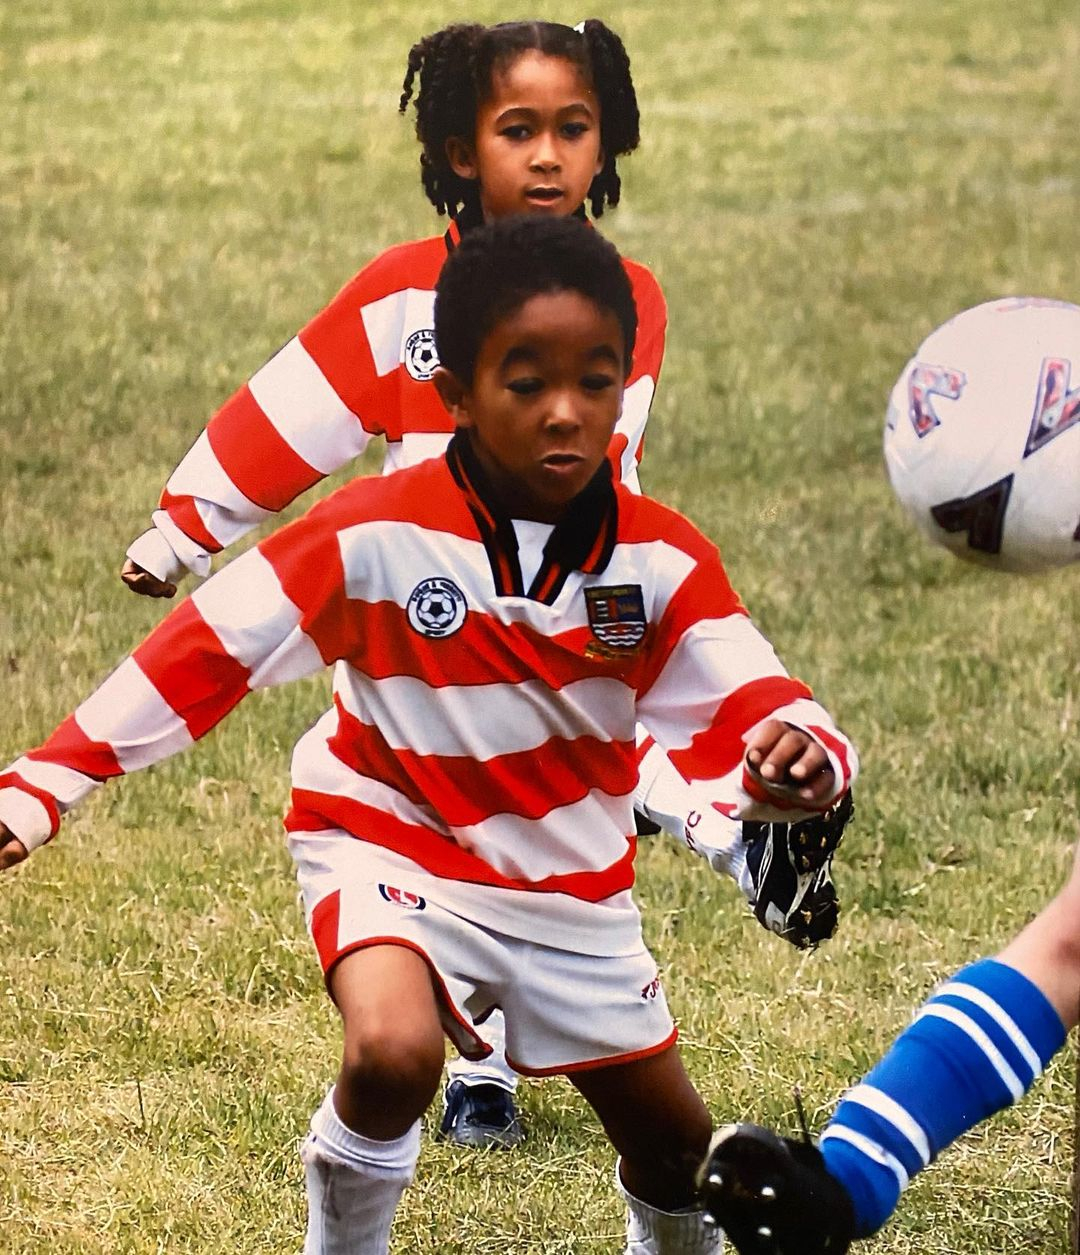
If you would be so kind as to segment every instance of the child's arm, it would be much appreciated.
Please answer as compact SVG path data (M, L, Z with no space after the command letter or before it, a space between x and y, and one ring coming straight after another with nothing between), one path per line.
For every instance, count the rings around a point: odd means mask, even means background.
M665 299L657 281L645 267L629 261L625 263L630 278L638 314L638 331L631 370L624 393L622 410L614 432L609 453L616 475L634 491L639 492L638 467L643 454L645 430L658 382L665 346L667 323L667 312Z
M668 754L672 766L727 819L794 820L827 810L850 786L858 769L856 752L803 683L790 677L767 640L755 628L730 585L714 548L695 545L695 559L663 614L651 652L652 668L639 691L638 717ZM654 752L653 766L661 761Z
M249 692L314 673L351 647L351 620L344 597L333 497L230 564L175 609L39 748L27 752L0 773L0 868L9 866L56 835L62 815L107 780L150 765L184 749L211 729Z
M387 351L370 340L386 331L377 320L364 319L365 310L379 308L395 260L385 253L346 285L333 301L265 364L219 410L168 479L150 528L130 545L120 578L137 594L171 597L179 580L189 571L204 577L209 571L211 558L329 474L361 454L373 435L386 434L387 415L398 409L396 377L376 355Z

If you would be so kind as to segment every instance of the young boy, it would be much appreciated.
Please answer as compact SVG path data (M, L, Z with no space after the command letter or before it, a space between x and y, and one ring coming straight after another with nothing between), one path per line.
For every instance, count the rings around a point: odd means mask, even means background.
M715 548L678 514L613 483L607 454L633 352L637 319L630 287L616 250L576 218L504 220L470 233L448 260L438 283L435 313L439 391L458 428L445 455L384 479L350 484L200 586L41 747L17 760L0 779L0 866L10 866L55 834L61 814L105 779L165 758L208 730L249 691L336 664L333 708L301 739L294 753L292 807L286 821L313 938L345 1031L341 1068L303 1147L309 1202L308 1252L384 1253L397 1202L416 1165L420 1118L438 1089L446 1033L465 1054L484 1055L483 1019L496 1005L505 1012L507 1057L525 1075L566 1074L596 1111L620 1157L616 1181L628 1207L628 1255L713 1255L722 1240L695 1203L694 1169L707 1148L712 1122L678 1059L675 1030L632 898L636 720L641 720L683 773L731 816L766 821L822 813L847 791L857 767L853 749L803 684L788 676L730 588Z

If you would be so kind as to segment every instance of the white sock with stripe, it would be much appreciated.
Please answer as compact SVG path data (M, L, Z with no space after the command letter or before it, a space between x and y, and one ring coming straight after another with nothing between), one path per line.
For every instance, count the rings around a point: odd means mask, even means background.
M353 1131L341 1121L334 1108L332 1087L313 1119L300 1153L305 1169L309 1213L304 1255L387 1255L390 1229L400 1196L413 1177L419 1150L420 1124L418 1120L402 1137L389 1141L372 1140Z
M821 1138L821 1150L830 1173L845 1187L853 1202L857 1237L872 1234L889 1218L910 1178L963 1132L1022 1097L1065 1040L1065 1030L1056 1011L1036 985L1014 968L991 958L967 967L937 989L912 1022L863 1082L847 1093Z

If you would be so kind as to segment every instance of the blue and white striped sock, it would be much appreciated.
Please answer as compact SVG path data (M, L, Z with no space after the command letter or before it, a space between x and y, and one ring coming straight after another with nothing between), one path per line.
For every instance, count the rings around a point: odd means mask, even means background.
M821 1148L828 1170L847 1190L854 1206L857 1236L865 1237L879 1229L891 1215L908 1180L961 1134L1023 1096L1065 1040L1066 1032L1058 1014L1036 985L1014 968L990 958L968 966L938 988L880 1062L844 1098L821 1138Z

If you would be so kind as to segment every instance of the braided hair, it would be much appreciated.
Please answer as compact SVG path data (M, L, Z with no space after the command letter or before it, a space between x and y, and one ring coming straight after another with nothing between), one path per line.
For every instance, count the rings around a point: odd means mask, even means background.
M590 19L580 29L545 21L509 22L488 27L476 24L453 24L420 40L410 50L398 110L404 114L419 79L415 94L416 134L422 146L420 162L423 191L439 213L455 214L461 206L473 212L480 208L476 182L455 174L446 155L446 141L453 137L473 141L478 105L490 95L493 77L527 51L564 59L576 66L596 93L600 107L600 127L604 166L592 181L588 194L593 217L600 217L606 205L616 206L620 198L621 183L615 159L633 151L639 144L639 112L627 54L620 38L600 20Z

